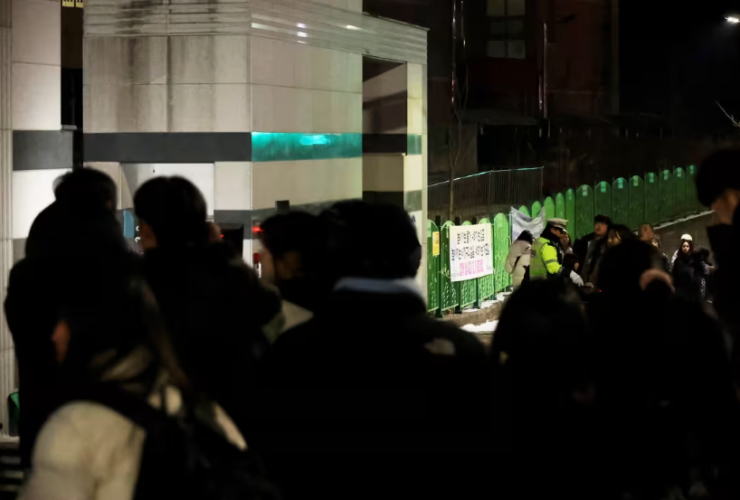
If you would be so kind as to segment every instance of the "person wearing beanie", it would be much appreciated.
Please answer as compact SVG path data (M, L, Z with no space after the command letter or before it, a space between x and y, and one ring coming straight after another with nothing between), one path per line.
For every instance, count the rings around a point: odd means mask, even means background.
M688 244L689 251L688 249L685 253L690 254L693 250L693 237L689 234L683 234L681 237L679 247L674 253L671 259L670 266L671 264L671 270L675 264L677 259L679 258L681 253L686 246L685 244Z

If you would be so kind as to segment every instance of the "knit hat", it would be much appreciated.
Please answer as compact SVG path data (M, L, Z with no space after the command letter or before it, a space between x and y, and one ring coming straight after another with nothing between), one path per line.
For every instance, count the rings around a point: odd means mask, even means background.
M696 177L696 186L698 199L705 206L710 207L722 193L726 189L730 188L740 190L740 149L726 149L715 152L706 159L701 166Z
M681 236L681 240L684 241L688 241L693 242L693 239L691 235L689 234L685 234Z

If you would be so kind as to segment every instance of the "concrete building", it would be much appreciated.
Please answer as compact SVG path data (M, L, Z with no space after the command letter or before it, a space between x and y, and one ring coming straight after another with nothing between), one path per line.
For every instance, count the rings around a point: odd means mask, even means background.
M127 236L133 238L132 195L143 182L157 175L180 175L193 181L205 195L214 222L243 232L244 258L251 263L253 253L252 226L275 212L277 202L289 202L292 208L316 211L342 199L380 199L402 205L415 219L421 244L426 248L426 87L427 33L425 29L363 14L362 0L84 0L84 166L104 170L118 183L120 211ZM52 181L72 165L72 135L60 126L60 0L0 0L0 211L0 300L14 256L19 257L32 220L53 198ZM15 383L13 350L4 320L0 330L0 409ZM363 104L391 97L396 105L372 110L376 119L363 120ZM392 236L368 228L368 238L385 238L392 244ZM425 285L426 262L421 263L419 283ZM375 68L371 78L363 79L363 68ZM50 142L58 147L40 148Z

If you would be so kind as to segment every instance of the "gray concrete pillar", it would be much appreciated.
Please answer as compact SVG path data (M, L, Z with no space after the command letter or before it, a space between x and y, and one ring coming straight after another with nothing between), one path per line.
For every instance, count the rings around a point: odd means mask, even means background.
M415 223L419 240L424 250L417 280L422 289L426 293L427 189L426 65L410 63L401 64L384 61L365 60L363 66L364 73L363 80L363 198L368 201L389 203L404 208Z
M61 120L61 3L57 0L12 0L13 36L12 65L12 121L13 125L12 226L14 245L14 261L20 260L24 256L25 240L35 217L54 200L53 181L73 167L73 133L62 129Z
M0 411L0 421L3 425L2 434L6 434L8 429L8 416L6 402L9 394L15 387L15 359L13 345L2 307L6 295L8 276L13 261L11 196L12 192L12 166L13 162L12 147L12 0L0 0Z

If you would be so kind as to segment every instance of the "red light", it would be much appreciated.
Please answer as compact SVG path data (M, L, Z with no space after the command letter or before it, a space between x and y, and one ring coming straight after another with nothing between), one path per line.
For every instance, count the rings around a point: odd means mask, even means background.
M256 226L252 228L252 232L254 233L258 233L262 232L262 231L261 227L257 226Z
M224 238L224 234L222 234L219 236L223 239Z

